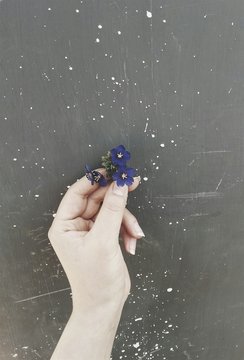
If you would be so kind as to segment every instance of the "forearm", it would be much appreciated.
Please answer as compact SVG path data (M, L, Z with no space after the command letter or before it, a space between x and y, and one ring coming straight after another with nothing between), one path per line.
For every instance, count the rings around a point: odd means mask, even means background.
M123 304L116 311L109 307L105 311L105 309L97 311L97 313L86 311L82 312L73 310L69 320L61 336L53 354L51 360L98 360L109 360L111 353L113 344L123 307Z

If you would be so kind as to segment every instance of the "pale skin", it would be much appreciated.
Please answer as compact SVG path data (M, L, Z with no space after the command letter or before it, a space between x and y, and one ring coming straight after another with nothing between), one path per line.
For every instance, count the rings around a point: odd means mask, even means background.
M130 292L131 284L129 273L119 243L119 234L122 238L124 246L127 252L135 253L136 241L144 235L138 224L136 217L126 208L128 193L135 190L141 181L135 177L132 185L118 188L123 191L121 196L112 192L114 182L110 183L105 187L100 187L96 182L93 186L85 176L78 181L71 185L61 201L52 224L48 232L49 239L63 267L71 286L73 309L71 315L51 358L51 360L109 360L114 340L124 304ZM105 168L100 168L96 170L105 175Z

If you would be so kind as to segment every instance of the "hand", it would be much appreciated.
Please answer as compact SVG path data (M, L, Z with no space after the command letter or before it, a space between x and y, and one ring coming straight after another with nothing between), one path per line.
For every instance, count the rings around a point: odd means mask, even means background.
M125 302L129 294L131 285L129 274L120 247L118 239L121 230L126 250L129 251L130 242L135 243L136 239L144 236L138 234L134 226L137 222L136 218L125 208L129 191L135 190L139 184L139 179L134 177L134 183L129 187L125 185L118 188L124 192L122 196L112 193L113 183L101 188L96 182L93 186L85 176L70 187L62 199L48 234L49 239L65 271L71 286L73 301L73 308L76 312L89 310L96 311L107 306L116 308ZM99 171L105 176L105 169L100 167Z

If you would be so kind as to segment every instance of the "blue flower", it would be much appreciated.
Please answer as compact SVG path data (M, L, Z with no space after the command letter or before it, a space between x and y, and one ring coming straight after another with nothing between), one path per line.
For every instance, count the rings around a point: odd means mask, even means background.
M101 186L105 186L107 185L107 181L101 173L95 170L91 170L89 166L85 164L86 176L89 181L91 181L92 186L93 185L95 181L97 183Z
M111 153L112 163L115 165L121 166L125 166L126 162L126 161L130 159L130 154L125 148L123 145L120 145L115 148L114 148L110 151Z
M133 177L135 173L135 169L133 168L126 168L126 166L120 166L117 171L113 173L112 177L115 182L116 180L116 182L118 186L122 186L127 185L127 186L131 185L134 181Z

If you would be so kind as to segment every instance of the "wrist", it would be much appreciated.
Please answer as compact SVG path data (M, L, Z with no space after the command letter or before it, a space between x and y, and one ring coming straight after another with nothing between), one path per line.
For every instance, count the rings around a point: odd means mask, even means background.
M119 323L124 304L124 302L118 302L116 301L105 304L87 305L81 304L78 302L73 301L73 307L71 315L72 318L77 319L90 326L90 328L94 328L94 327L98 328L111 327Z
M94 309L86 307L73 308L71 315L57 346L51 360L87 360L85 359L94 360L109 360L111 353L114 340L121 315L123 307L123 303L118 307L109 305L102 307L98 307Z

